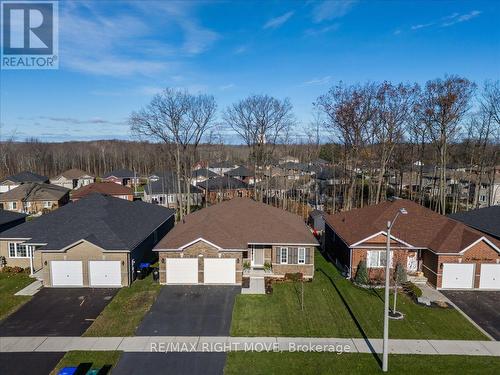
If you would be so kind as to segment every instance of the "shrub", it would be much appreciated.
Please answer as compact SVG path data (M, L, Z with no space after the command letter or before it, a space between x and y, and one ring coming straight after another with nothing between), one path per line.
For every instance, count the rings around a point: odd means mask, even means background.
M295 273L286 273L285 276L285 280L294 281L301 281L303 278L303 274L299 272Z
M404 268L401 263L397 263L395 269L393 276L394 280L396 284L400 285L406 282L407 280L406 272Z
M363 285L367 285L369 281L367 268L366 261L362 260L363 261L360 261L358 265L356 274L354 279L356 283Z
M403 288L406 293L412 297L416 299L422 296L422 290L412 282L406 282L403 284Z
M264 270L269 271L271 270L272 266L270 262L265 262L264 265Z
M16 266L12 268L11 272L14 273L23 273L24 271L24 269L22 267Z
M2 272L7 273L11 273L12 271L12 267L8 266L4 266L2 269Z
M245 270L245 271L250 269L251 268L250 263L249 261L244 261L243 264L243 270Z
M31 268L30 267L26 267L25 269L24 267L24 272L28 274L31 274Z

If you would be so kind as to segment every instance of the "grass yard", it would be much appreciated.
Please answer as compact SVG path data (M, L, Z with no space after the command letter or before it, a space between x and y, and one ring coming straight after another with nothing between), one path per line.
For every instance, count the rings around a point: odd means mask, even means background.
M316 269L314 281L305 284L305 309L301 312L300 303L300 284L286 283L275 283L273 295L237 295L233 312L231 335L238 336L358 337L381 338L383 333L383 289L368 289L358 288L341 276L340 272L318 252L315 253ZM390 321L390 337L404 339L445 339L488 340L485 336L481 333L456 310L424 307L416 304L404 294L398 294L398 310L405 314L403 321Z
M51 375L56 375L59 370L64 367L76 367L80 364L86 364L86 367L96 369L106 366L111 366L110 369L115 366L119 359L122 352L120 351L71 351L66 353L51 373Z
M14 294L28 285L35 281L35 280L31 278L25 273L13 274L15 273L0 273L0 320L5 318L19 308L23 304L29 300L32 296L15 296Z
M156 299L161 287L158 283L153 281L151 274L143 280L135 280L130 287L123 287L101 313L92 325L88 329L83 336L133 336L139 324Z
M229 375L265 375L269 374L278 375L285 375L356 374L363 374L382 373L381 368L376 358L370 354L301 353L258 353L230 352L227 359L224 374ZM390 355L389 360L389 374L426 374L430 373L447 374L497 374L500 367L500 357L458 356L402 355Z

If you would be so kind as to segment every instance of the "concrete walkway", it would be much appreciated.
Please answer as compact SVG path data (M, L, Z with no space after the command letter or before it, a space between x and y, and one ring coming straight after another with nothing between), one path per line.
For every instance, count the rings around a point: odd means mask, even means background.
M241 290L241 294L265 294L265 281L264 277L250 277L250 281L249 288L242 288Z
M39 280L35 281L24 288L18 291L15 295L30 296L32 296L38 292L39 292L42 287L42 282Z
M75 350L102 351L147 352L198 352L261 351L319 352L382 353L382 339L336 338L265 337L251 337L165 336L136 336L134 337L0 337L0 352L65 352ZM500 342L492 341L431 340L395 340L390 340L390 353L395 354L459 355L500 356Z

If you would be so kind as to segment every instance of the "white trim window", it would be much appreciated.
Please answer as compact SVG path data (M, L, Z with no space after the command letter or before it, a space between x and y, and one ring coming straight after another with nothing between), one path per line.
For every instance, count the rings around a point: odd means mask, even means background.
M371 251L367 251L367 267L370 268L381 268L386 266L386 250L369 250ZM390 267L392 268L393 255L393 251L391 251Z
M298 249L298 255L297 260L298 258L298 264L305 264L306 258L306 248L300 247Z
M9 258L29 258L31 257L32 247L24 244L18 243L9 243L8 248L9 246Z
M50 201L44 201L44 208L51 208L52 206L52 202Z
M9 203L10 208L8 209L13 210L17 210L17 202L14 201Z
M283 264L288 264L288 248L284 247L281 247L280 250L280 263Z

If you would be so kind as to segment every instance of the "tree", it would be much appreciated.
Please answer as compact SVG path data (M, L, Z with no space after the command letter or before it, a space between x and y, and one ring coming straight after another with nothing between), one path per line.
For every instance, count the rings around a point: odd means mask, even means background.
M435 144L439 157L439 198L435 209L446 215L446 173L449 143L457 133L460 122L469 109L471 99L475 89L475 84L467 79L456 76L451 76L444 79L436 79L427 82L421 98L420 116L422 120L426 125L430 136Z
M224 113L223 118L225 122L232 130L236 132L248 147L250 151L250 157L254 164L256 179L257 181L257 173L262 172L272 156L277 143L281 140L287 137L292 127L295 123L295 118L292 111L292 105L288 99L281 100L267 95L253 95L229 106ZM256 201L262 199L257 196L256 183L254 183L254 192Z
M367 285L369 281L368 274L367 265L366 261L362 260L361 260L358 265L355 277L355 282L358 284L363 285Z

